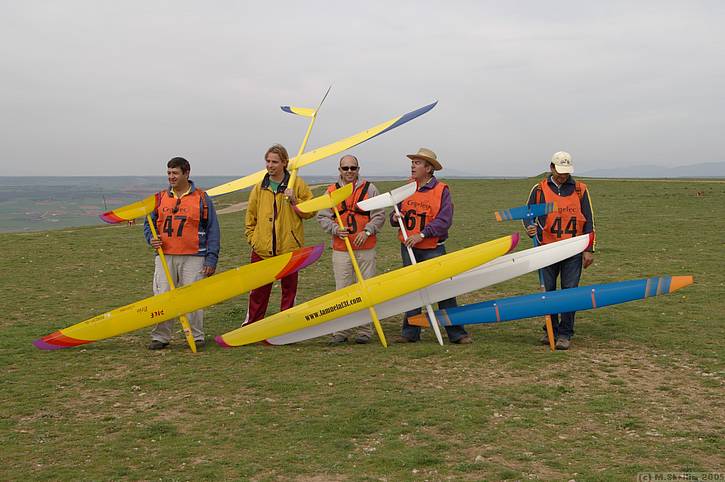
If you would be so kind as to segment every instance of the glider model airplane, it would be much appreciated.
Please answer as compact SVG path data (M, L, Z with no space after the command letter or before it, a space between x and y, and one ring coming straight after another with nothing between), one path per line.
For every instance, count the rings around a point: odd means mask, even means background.
M330 321L380 304L473 268L513 250L518 241L518 233L451 253L413 265L392 271L364 280L365 287L359 282L270 316L264 319L216 337L217 344L225 347L240 346L279 336ZM370 322L366 315L366 322Z
M50 350L72 347L135 331L223 301L274 281L306 267L319 259L324 249L323 245L301 248L296 251L239 267L154 296L99 315L36 340L32 343L39 349Z

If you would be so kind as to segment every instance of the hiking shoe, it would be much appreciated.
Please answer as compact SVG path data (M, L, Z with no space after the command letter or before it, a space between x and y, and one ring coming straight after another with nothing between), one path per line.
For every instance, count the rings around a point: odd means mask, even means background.
M467 334L466 334L454 341L452 341L452 343L457 344L471 344L473 343L473 339L471 335Z
M204 339L200 340L195 340L195 344L196 346L197 352L202 351L205 349L206 344Z
M556 343L556 349L559 350L568 350L570 346L570 339L568 338L562 337L558 337Z
M360 334L356 336L355 341L356 344L365 344L369 343L371 338L370 335L364 334Z
M347 342L347 337L346 337L342 335L334 335L331 339L328 344L332 346L343 344Z
M540 344L548 346L549 345L549 341L548 334L544 334L539 340ZM556 336L554 336L554 340L556 340Z
M156 340L152 340L152 342L148 345L148 349L151 350L158 350L165 349L170 344L167 342L163 342Z
M411 339L404 336L398 336L394 339L394 343L414 343L418 341L418 340Z

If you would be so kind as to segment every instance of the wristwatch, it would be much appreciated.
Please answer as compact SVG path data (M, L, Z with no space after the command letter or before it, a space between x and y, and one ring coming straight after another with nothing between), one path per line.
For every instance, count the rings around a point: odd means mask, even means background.
M369 230L365 229L364 230L364 231L367 236L371 236L372 234Z
M422 231L418 234L420 234L421 238L425 238L425 236L423 232Z

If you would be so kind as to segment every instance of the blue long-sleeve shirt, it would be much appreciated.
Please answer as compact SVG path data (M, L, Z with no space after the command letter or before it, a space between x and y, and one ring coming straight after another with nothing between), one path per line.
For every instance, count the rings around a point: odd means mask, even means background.
M205 256L204 265L209 267L216 268L218 260L220 248L220 229L216 212L212 201L210 197L204 194L206 199L207 213L206 223L201 222L198 229L199 249L196 256ZM144 222L144 234L146 241L150 244L152 237L150 228L147 217ZM152 221L156 224L158 217L158 213L155 208L151 215ZM195 192L196 188L193 181L189 181L191 185L189 193ZM169 187L168 192L171 197L174 197L173 189ZM200 197L200 209L203 209L203 201Z

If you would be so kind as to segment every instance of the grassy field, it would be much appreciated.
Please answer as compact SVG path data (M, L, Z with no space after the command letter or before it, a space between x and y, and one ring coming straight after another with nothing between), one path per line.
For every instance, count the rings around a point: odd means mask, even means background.
M150 294L153 263L139 226L95 227L36 233L0 234L2 279L0 430L0 480L95 479L197 480L202 479L301 480L452 480L523 479L634 480L637 473L653 471L725 472L725 364L725 243L720 224L725 216L725 182L590 180L599 240L594 265L583 274L582 285L658 275L694 274L695 284L675 294L579 314L571 351L551 353L539 344L540 318L471 328L475 344L438 346L430 332L416 345L327 347L327 338L284 347L253 346L224 350L213 344L195 357L187 350L180 332L170 350L148 352L149 329L67 351L42 352L30 345L33 339ZM450 181L456 207L449 252L521 229L517 223L495 223L493 210L523 204L533 180ZM222 270L248 262L249 250L242 236L243 212L222 215ZM238 326L245 315L245 295L207 310L206 327L208 339ZM300 301L334 290L329 251L301 275ZM535 292L539 286L535 273L459 298L464 302ZM398 244L389 226L380 237L379 272L400 266ZM306 225L307 245L326 240L314 221ZM401 316L382 321L390 340L400 329ZM385 191L400 183L382 182L377 186ZM277 309L279 298L277 289L270 306ZM239 201L244 196L230 196L223 204ZM519 249L530 247L525 237Z

